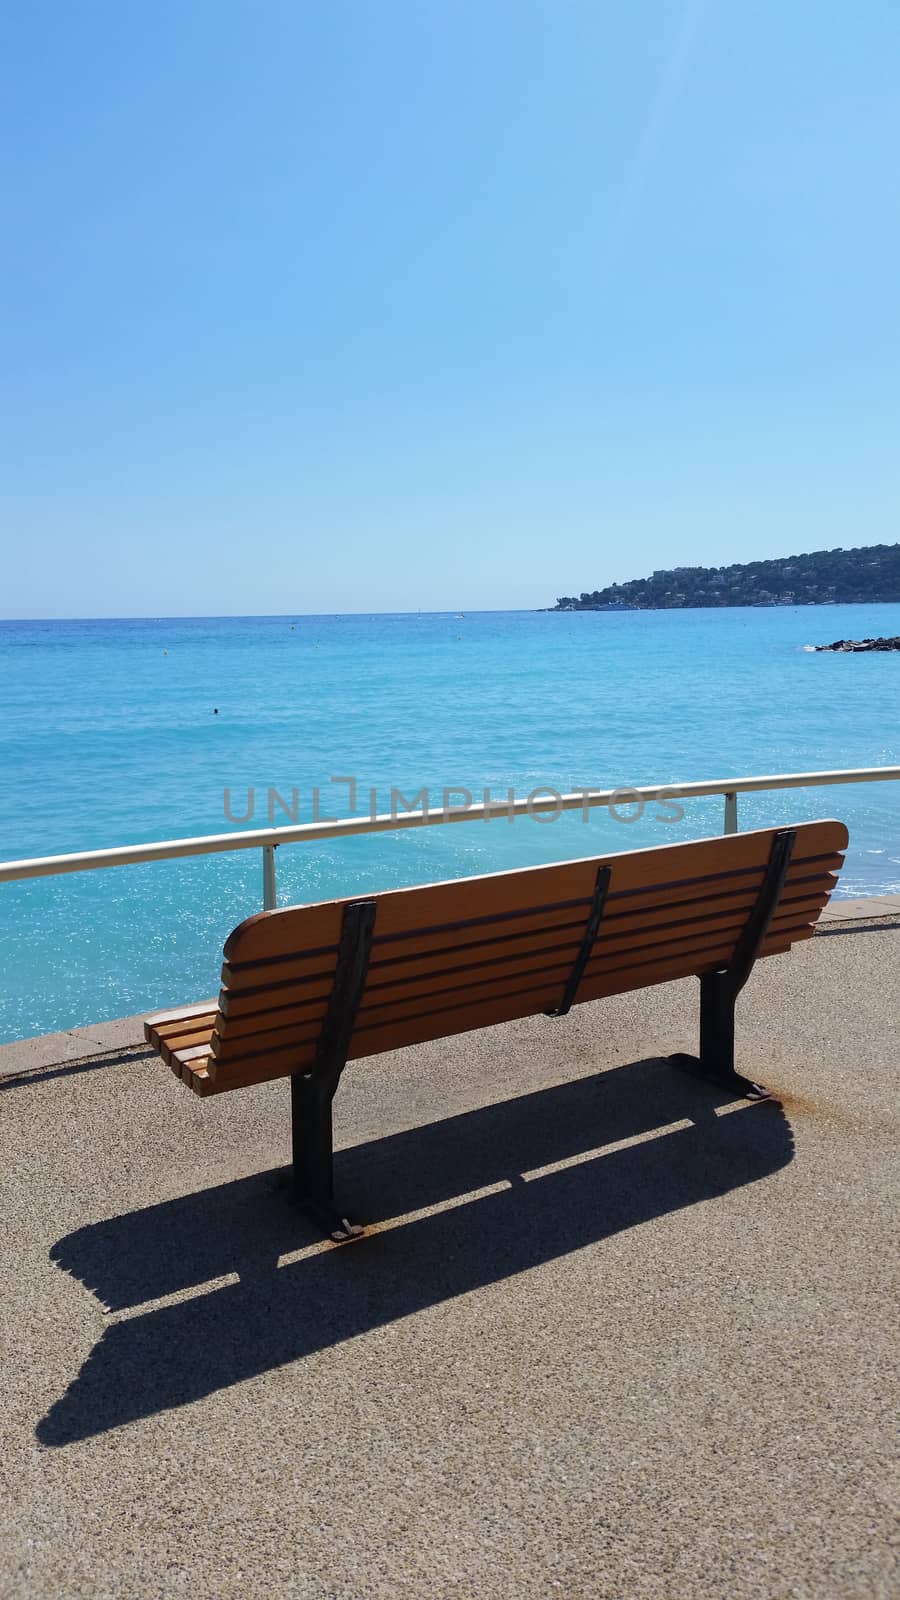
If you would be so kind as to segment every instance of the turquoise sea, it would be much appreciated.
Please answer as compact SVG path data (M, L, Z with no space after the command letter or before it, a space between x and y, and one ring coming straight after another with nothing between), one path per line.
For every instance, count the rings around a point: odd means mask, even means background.
M243 826L265 827L270 788L311 821L315 785L322 815L348 815L349 786L331 777L356 778L358 811L389 810L392 785L410 799L424 787L438 806L445 787L524 798L539 785L562 791L800 770L900 764L900 655L832 656L805 647L840 637L900 633L900 605L617 614L493 613L0 623L0 860L229 830L223 791L230 788L232 816L245 817L252 788L256 810ZM0 885L0 935L3 945L0 1041L206 997L216 990L223 940L235 923L261 906L261 853L254 851ZM627 824L600 810L550 821L504 819L282 848L277 855L280 905L721 832L722 801L691 802L679 823L661 821L657 805ZM742 828L831 815L847 820L851 843L841 894L900 891L900 782L741 797Z

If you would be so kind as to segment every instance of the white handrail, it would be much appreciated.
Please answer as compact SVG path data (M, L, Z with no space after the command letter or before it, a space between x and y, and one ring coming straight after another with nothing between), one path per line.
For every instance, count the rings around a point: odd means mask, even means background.
M260 848L264 851L264 903L269 910L275 905L274 846L500 817L624 805L637 801L682 800L721 795L726 798L725 831L732 832L737 828L736 795L743 793L900 779L900 766L892 766L756 776L705 781L619 788L601 791L586 790L564 796L390 813L220 834L9 861L0 864L0 883L152 861Z

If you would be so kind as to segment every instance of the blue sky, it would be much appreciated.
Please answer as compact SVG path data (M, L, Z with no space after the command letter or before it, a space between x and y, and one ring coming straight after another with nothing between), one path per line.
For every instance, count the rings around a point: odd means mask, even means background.
M533 606L658 568L897 539L900 478L900 206L900 8L886 0L629 0L123 0L7 0L0 24L3 226L0 495L4 548L0 616L263 613Z

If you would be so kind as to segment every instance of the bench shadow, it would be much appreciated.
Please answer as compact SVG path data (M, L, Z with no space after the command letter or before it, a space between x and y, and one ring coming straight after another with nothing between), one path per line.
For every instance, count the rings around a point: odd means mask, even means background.
M192 1289L193 1296L111 1322L72 1383L35 1429L41 1443L54 1448L190 1402L446 1300L501 1280L650 1220L759 1180L785 1166L794 1155L791 1129L779 1103L740 1104L727 1093L673 1070L662 1060L644 1060L343 1150L336 1158L337 1191L374 1230L357 1244L315 1251L278 1267L279 1258L310 1247L319 1237L292 1201L283 1171L263 1173L78 1229L55 1244L50 1258L91 1290L112 1313ZM458 1204L378 1230L378 1223L452 1201ZM575 1159L575 1164L544 1173L537 1170ZM718 1117L715 1108L729 1104L734 1112ZM213 1282L237 1274L238 1283Z

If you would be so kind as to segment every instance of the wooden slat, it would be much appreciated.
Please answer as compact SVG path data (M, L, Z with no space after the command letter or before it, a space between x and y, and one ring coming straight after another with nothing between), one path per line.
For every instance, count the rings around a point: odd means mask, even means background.
M150 1039L158 1049L163 1043L173 1049L181 1042L198 1033L212 1030L218 1013L214 1006L212 1009L176 1024L172 1024L164 1030L155 1031L150 1035Z
M599 858L593 857L573 862L379 894L377 937L418 929L434 928L482 916L588 900L592 892ZM769 858L775 828L682 844L675 844L604 857L612 869L612 893L762 868ZM242 923L225 942L225 958L229 966L294 954L299 949L337 946L344 906L356 896L325 904L260 914ZM798 824L796 854L799 859L841 852L847 845L847 831L840 822Z
M183 1072L186 1066L193 1070L199 1065L205 1065L210 1057L210 1049L208 1040L206 1043L171 1052L171 1066L176 1066Z
M146 1020L144 1028L145 1038L167 1063L171 1065L173 1051L182 1045L194 1043L211 1035L217 1014L215 1002L205 1002L205 1009L186 1007L165 1013L160 1013Z
M571 970L569 961L532 970L509 971L502 982L491 978L469 984L462 989L429 992L411 991L405 1004L376 1005L365 1011L361 1008L353 1043L354 1054L364 1045L367 1034L396 1022L401 1025L418 1015L427 1020L436 1012L457 1013L459 1031L464 1031L465 1014L471 1006L518 995L524 1016L546 1007L531 1003L531 997L539 991L551 993L547 1005L553 1005ZM674 960L697 960L704 964L724 964L730 959L742 924L736 924L732 930L701 929L690 937L678 937L659 944L646 944L627 949L598 947L588 963L582 981L586 993L596 981L615 981L620 973L624 982L634 969L643 972L644 981L656 981L654 973ZM771 929L779 935L798 925L786 919Z
M457 995L462 999L490 990L500 994L509 986L558 978L562 987L572 968L578 949L577 943L565 948L556 948L522 962L506 960L487 966L442 975L423 984L401 985L367 992L358 1014L358 1026L366 1026L373 1018L394 1012L402 1014L404 1006L437 1003L443 996ZM721 949L724 960L729 958L747 918L732 912L714 923L707 919L658 931L645 930L621 939L598 939L585 971L585 978L601 970L618 970L638 960L644 964L667 961L674 952L708 948L711 943ZM772 922L772 931L796 925L821 908L822 899L785 908Z
M419 1011L408 1009L356 1027L348 1058L353 1059L550 1010L559 997L561 972L484 997L461 995L445 1006L436 1001ZM672 948L664 961L657 951L647 959L626 960L617 964L602 959L589 964L580 989L577 1003L721 967L730 955L732 946L720 940L692 941L680 948ZM247 1054L224 1062L213 1059L208 1066L213 1081L259 1082L307 1067L315 1056L315 1040L299 1043L289 1030L286 1039L270 1038L263 1049L259 1039L247 1041ZM791 943L813 933L810 923L774 929L765 944L788 948Z
M752 868L733 872L718 873L690 880L677 880L663 884L649 883L636 889L624 888L617 892L616 901L623 909L651 907L672 903L687 903L700 895L735 891L750 884L760 886L767 861ZM792 855L786 882L807 882L840 872L845 857L839 852L827 852L823 854L805 854L801 839Z
M657 974L656 964L652 962L647 964L641 963L614 973L586 974L583 993L579 992L578 1003L585 1003L601 998L605 998L669 980ZM782 927L772 930L760 950L758 959L774 954L788 953L793 945L811 937L815 931L814 925L803 923L788 928ZM718 958L697 960L695 951L689 958L690 965L687 975L700 977L703 972L716 970L720 965ZM677 964L677 957L664 964L666 969Z
M161 1037L172 1039L189 1032L204 1024L209 1017L213 1017L217 1014L218 1006L217 1001L213 1000L190 1012L181 1018L161 1024L154 1031Z
M489 942L530 936L555 927L583 927L591 901L587 898L563 909L544 908L520 915L478 919L421 932L414 929L373 942L372 969L403 960L440 954ZM263 961L236 968L226 963L222 968L223 990L228 1010L236 1014L251 1007L251 997L264 988L301 984L316 993L319 986L327 990L337 952L334 948ZM639 916L641 908L650 916L689 907L701 894L700 884L682 884L660 889L656 895L649 888L632 897L628 892L608 898L606 918L618 919L625 915ZM834 855L822 858L822 872L809 873L806 863L800 863L785 887L816 884L831 892L842 860ZM712 888L702 897L710 901L730 892L740 894L729 880L711 879ZM763 876L758 870L748 880L747 903L752 902Z
M386 893L378 897L378 917L368 983L350 1050L351 1059L541 1011L555 1005L578 950L599 861L592 859ZM144 1033L195 1092L206 1094L281 1075L311 1065L333 979L335 955L345 900L249 918L226 941L221 1002L175 1008L148 1019ZM608 856L613 878L604 921L578 996L579 1002L725 965L756 897L776 829ZM807 937L831 889L848 836L842 823L801 824L783 896L761 955L788 948L793 940Z
M524 980L558 979L561 990L578 952L581 926L567 944L531 945L525 953L502 946L490 947L501 952L492 960L409 974L393 983L368 983L360 1009L357 1026L365 1025L391 1011L401 1020L406 1011L447 995L475 998L488 988L499 994L511 986L520 987ZM720 939L726 955L746 922L746 906L707 917L640 930L633 928L625 934L603 925L588 972L597 970L599 965L619 965L639 951L664 962L674 950L686 948L688 939L705 947L710 935ZM219 1019L211 1050L221 1062L245 1054L250 1047L262 1051L294 1039L298 1044L316 1039L327 1000L303 1000L289 1005L263 1007L253 1015ZM823 894L814 898L790 899L779 906L772 930L818 913L827 898Z
M440 956L416 957L388 965L376 965L370 972L367 996L420 978L427 980L453 972L477 972L498 964L525 964L544 954L578 951L585 925L584 921L540 935L532 934L526 940L508 939L441 951ZM661 941L682 933L687 936L706 927L743 927L755 901L755 893L706 899L686 908L662 908L653 913L603 916L596 947L628 947ZM779 906L780 916L788 909L801 911L819 909L827 901L827 891L785 893Z
M223 964L220 977L221 985L220 995L227 994L230 1005L236 1004L245 993L250 994L279 984L292 986L326 980L334 973L337 945L314 953L299 948L293 956L261 961L242 967L235 967L228 963Z
M181 1080L198 1095L205 1096L215 1092L215 1087L204 1066L193 1067L185 1066L180 1073Z
M208 1053L213 1030L213 1019L210 1019L208 1024L193 1030L190 1033L178 1036L175 1040L161 1038L155 1047L168 1065L176 1055L182 1058L187 1050L202 1048Z
M523 1008L521 995L467 1007L465 1011L465 1029L447 1025L447 1014L435 1011L400 1025L393 1023L354 1038L351 1059L358 1059L448 1036L492 1026L542 1012L555 1003L555 989L530 990L531 1003ZM696 951L664 965L656 964L652 978L637 965L628 972L590 984L586 978L577 1003L594 1001L641 988L693 976L716 968L719 963L714 950L705 960ZM300 1070L313 1061L314 1046L305 1060L294 1052L278 1051L248 1058L223 1070L215 1061L209 1065L211 1092L247 1087L284 1076L287 1071ZM815 932L811 926L805 924L789 934L767 939L760 952L760 958L783 953Z
M390 967L396 962L433 956L439 958L448 952L506 939L523 939L544 934L552 928L583 928L589 907L589 900L558 908L536 909L511 919L502 917L477 919L471 923L424 932L413 930L381 940L375 933L369 967L370 973L381 967ZM335 946L310 955L306 952L235 968L226 963L222 970L222 990L228 996L228 1014L237 1014L246 1009L255 993L279 985L292 988L298 983L314 988L319 982L327 984L333 973L337 950Z
M266 1018L262 1017L257 1020L257 1027L235 1036L228 1027L223 1034L212 1033L209 1049L219 1064L238 1058L245 1058L248 1052L260 1053L273 1048L296 1046L315 1046L321 1032L324 1016L324 1009L321 1016L300 1021L282 1022L278 1013L271 1014L271 1025L266 1027Z
M713 947L706 953L696 950L672 958L665 963L637 964L614 973L586 974L576 1002L580 1004L657 984L715 969L720 963L720 953ZM434 1011L402 1023L387 1022L382 1027L362 1030L354 1038L353 1057L367 1056L447 1036L446 1022L452 1017L456 1020L458 1013ZM544 1011L554 1004L558 996L556 986L532 990L527 995L509 996L497 1001L488 1001L466 1008L466 1031L513 1020ZM779 950L788 948L792 940L783 936L776 941ZM531 1004L524 1005L530 994Z
M474 959L491 960L508 946L526 951L547 943L555 932L569 933L574 943L580 940L590 903L587 899L574 910L536 911L505 923L497 918L459 928L444 928L425 934L410 933L384 941L374 937L368 987L419 971L439 970L447 964L461 964L466 953ZM219 1008L228 1017L253 1015L276 1003L279 985L292 1000L330 994L336 951L319 952L311 961L304 954L242 970L224 966ZM637 897L609 895L603 922L604 934L633 925L652 926L737 906L751 910L762 878L761 869L738 889L717 887L704 893L683 884L655 894L651 886ZM802 864L789 873L781 901L800 893L830 893L837 880L835 871L810 872Z
M253 992L252 1006L243 1007L235 1013L227 1003L229 996L224 992L215 1030L230 1038L252 1033L262 1020L284 1013L285 1020L302 1022L313 1017L323 1017L333 985L333 974L327 985L320 987L311 995L307 989L292 985Z
M168 1031L169 1024L175 1024L216 1009L216 1002L214 998L209 1000L182 1006L155 1013L146 1018L144 1023L145 1029L152 1029L156 1031Z
M215 1020L215 1013L202 1024L187 1034L179 1034L174 1038L168 1038L164 1035L151 1038L151 1043L169 1067L177 1051L189 1050L196 1045L204 1045L210 1048L210 1040Z

